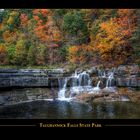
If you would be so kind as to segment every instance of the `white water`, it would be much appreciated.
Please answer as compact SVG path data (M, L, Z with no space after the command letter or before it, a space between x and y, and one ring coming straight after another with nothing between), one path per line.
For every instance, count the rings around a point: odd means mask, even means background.
M98 81L97 85L94 89L94 91L99 91L100 89L99 84L100 86L101 81Z
M97 87L98 89L101 82L100 80L97 84Z
M66 85L67 87L68 78L63 78L65 79L58 79L59 85L58 99L59 100L70 100L70 98L66 98L65 96L66 90L67 92Z
M76 93L74 94L79 94L83 92L87 92L92 91L90 90L94 87L91 86L91 80L89 75L86 71L82 71L84 72L78 74L76 70L75 73L75 74L71 76L72 80L72 85L70 89L70 93L72 94Z
M114 71L115 73L114 69L113 72L109 72L108 74L108 78L106 82L106 85L105 90L109 91L110 92L115 92L115 88L116 87L112 86L112 81L114 78Z
M111 87L112 83L112 81L114 78L114 74L115 73L111 72L107 80L106 84L106 88Z
M101 81L99 80L96 86L97 87L93 87L91 83L91 79L89 75L86 71L84 71L80 73L79 74L76 70L75 72L72 76L68 78L69 77L58 79L59 85L58 100L61 100L70 101L75 94L87 93L91 94L90 93L94 94L95 93L100 93L98 92L102 89L100 87ZM105 90L112 91L114 91L114 87L112 87L112 81L114 78L114 72L111 72L107 74L106 75L105 71L99 71L98 73L100 78L103 77L101 78L107 77ZM67 84L70 79L71 81L71 85L68 89ZM66 93L69 92L69 96L68 94L66 98Z
M75 94L79 94L85 92L89 92L93 90L93 87L91 85L91 80L89 75L86 71L82 71L84 72L78 74L76 70L75 72L71 77L62 79L63 78L59 79L58 78L59 85L58 100L63 100L67 101L71 100L72 95ZM68 80L72 79L70 80L72 80L70 89L69 90L70 93L68 94L70 94L69 97L66 97L66 93L68 90L67 86Z
M121 97L121 101L130 101L130 99L126 96L121 96L120 99Z

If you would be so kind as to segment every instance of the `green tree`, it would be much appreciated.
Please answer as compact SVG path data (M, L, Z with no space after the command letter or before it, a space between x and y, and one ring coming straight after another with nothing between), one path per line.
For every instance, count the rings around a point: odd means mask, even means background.
M26 44L24 40L20 40L18 41L17 41L15 53L14 59L14 63L17 65L19 65L23 66L27 64L27 49L25 44Z
M75 12L70 12L64 15L63 25L62 25L63 27L64 33L65 31L68 36L68 38L73 37L72 39L74 40L74 38L76 38L75 41L77 44L86 43L89 36L88 29L85 22L84 21L82 15L79 11L73 11Z
M35 45L34 47L33 45L29 47L29 49L27 59L28 64L31 65L31 66L36 64L36 50Z
M10 44L7 48L8 62L10 64L14 64L14 59L16 48L16 47L13 43L11 46Z
M39 44L37 48L37 52L36 61L37 65L45 65L46 63L46 58L47 56L46 55L47 49L45 45L41 44Z

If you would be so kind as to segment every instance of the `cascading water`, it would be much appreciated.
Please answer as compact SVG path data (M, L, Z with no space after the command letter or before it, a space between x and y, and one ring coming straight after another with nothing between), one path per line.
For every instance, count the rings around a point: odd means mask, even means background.
M106 84L106 88L108 88L112 86L112 81L114 78L114 74L115 73L111 72L107 80Z
M84 93L99 93L100 89L101 90L100 86L101 82L101 79L98 82L96 87L93 87L91 83L92 83L91 80L90 75L85 71L84 71L80 73L79 74L76 70L75 73L70 77L62 78L58 79L59 85L58 99L61 100L69 100L77 94ZM114 78L114 71L106 74L105 71L99 71L98 73L100 78L105 78L108 77L106 81L106 85L105 89L113 91L114 88L112 86L112 81ZM70 79L70 87L67 87L67 84ZM67 93L67 98L66 96ZM69 93L69 98L68 96Z
M109 75L107 81L106 80L106 85L105 89L112 92L115 92L115 89L112 85L112 81L114 78L114 71L115 73L114 69L113 72L109 72L108 75Z
M76 70L75 73L75 74L71 76L72 80L72 85L70 89L71 94L76 93L78 94L84 92L84 91L88 91L91 90L92 86L91 85L91 80L89 74L85 71L81 72L83 73L78 74Z
M63 79L58 79L59 85L58 99L61 100L66 100L70 98L66 98L65 95L66 91L67 91L66 87L67 87L68 78L67 77Z
M87 86L91 85L91 80L89 74L85 71L81 72L83 73L78 74L76 70L75 73L75 74L71 76L72 80L72 84L73 88L75 86Z
M100 90L100 86L99 88L101 81L98 81L97 85L94 89L94 91L99 91Z
M98 89L101 82L100 80L97 84L97 87Z

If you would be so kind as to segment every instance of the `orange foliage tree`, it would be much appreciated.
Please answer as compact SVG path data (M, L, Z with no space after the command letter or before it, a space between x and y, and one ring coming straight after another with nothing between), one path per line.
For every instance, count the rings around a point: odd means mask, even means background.
M131 10L127 10L127 11L124 10L127 14L119 14L122 15L116 18L112 18L109 20L100 24L100 31L97 35L94 41L94 44L97 46L94 46L99 52L101 56L103 63L104 61L108 62L112 62L116 65L118 65L126 62L128 57L133 53L133 50L131 46L130 39L135 31L136 27L136 17L132 15L132 12ZM121 12L119 11L118 11L119 13ZM131 14L131 17L128 16L130 16ZM130 21L131 18L131 23ZM134 15L134 12L133 13Z
M28 23L28 19L29 21L27 14L23 13L20 15L21 26L26 26Z
M139 36L135 31L139 32L138 22L137 18L140 14L136 14L136 9L74 9L62 9L64 10L56 9L57 10L49 9L6 9L0 13L0 31L1 39L0 37L1 51L1 64L7 63L5 58L7 53L8 60L9 64L26 65L30 64L33 65L42 65L58 63L65 62L67 57L71 63L76 63L76 64L88 62L90 64L95 62L104 64L109 63L116 65L126 63L134 57L133 53L134 43L138 46L137 47L139 51ZM133 39L137 37L138 38L136 42ZM62 59L63 55L65 59Z
M2 65L7 64L7 54L5 46L1 45L0 46L0 64Z
M90 59L90 54L89 56L90 53L89 52L91 51L91 47L85 44L84 44L77 46L73 46L69 47L68 52L68 58L69 62L77 64L82 64L86 62Z
M55 63L53 62L57 62L57 48L59 47L59 43L61 40L61 34L57 26L56 27L53 21L52 14L51 10L45 9L37 9L33 11L34 17L33 15L35 22L36 20L36 24L34 30L34 31L36 35L39 39L41 42L41 43L45 44L46 48L47 46L48 54L47 52L48 56L48 62L50 62L50 64ZM55 52L55 56L54 54Z

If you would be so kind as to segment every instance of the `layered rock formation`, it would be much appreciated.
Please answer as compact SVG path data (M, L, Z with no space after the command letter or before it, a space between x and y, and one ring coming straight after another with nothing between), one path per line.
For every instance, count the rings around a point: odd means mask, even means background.
M33 69L19 69L21 70L13 69L0 69L0 88L13 87L49 87L53 86L54 87L58 87L58 78L68 76L68 73L60 69L53 70L49 70Z
M60 69L47 70L41 69L19 69L21 70L15 69L0 69L0 88L15 87L59 87L59 81L64 78L69 77L69 79L67 85L67 86L71 86L72 85L73 77L70 77L73 75L68 70ZM86 70L90 77L92 82L92 85L95 87L97 85L98 81L101 81L100 86L101 88L107 86L107 82L109 75L109 71L113 71L114 73L114 77L111 81L111 83L113 86L122 87L140 87L140 69L137 65L133 65L129 66L129 65L126 66L122 65L117 68L113 68L113 70L107 69L101 69L97 67L93 67L90 69Z

